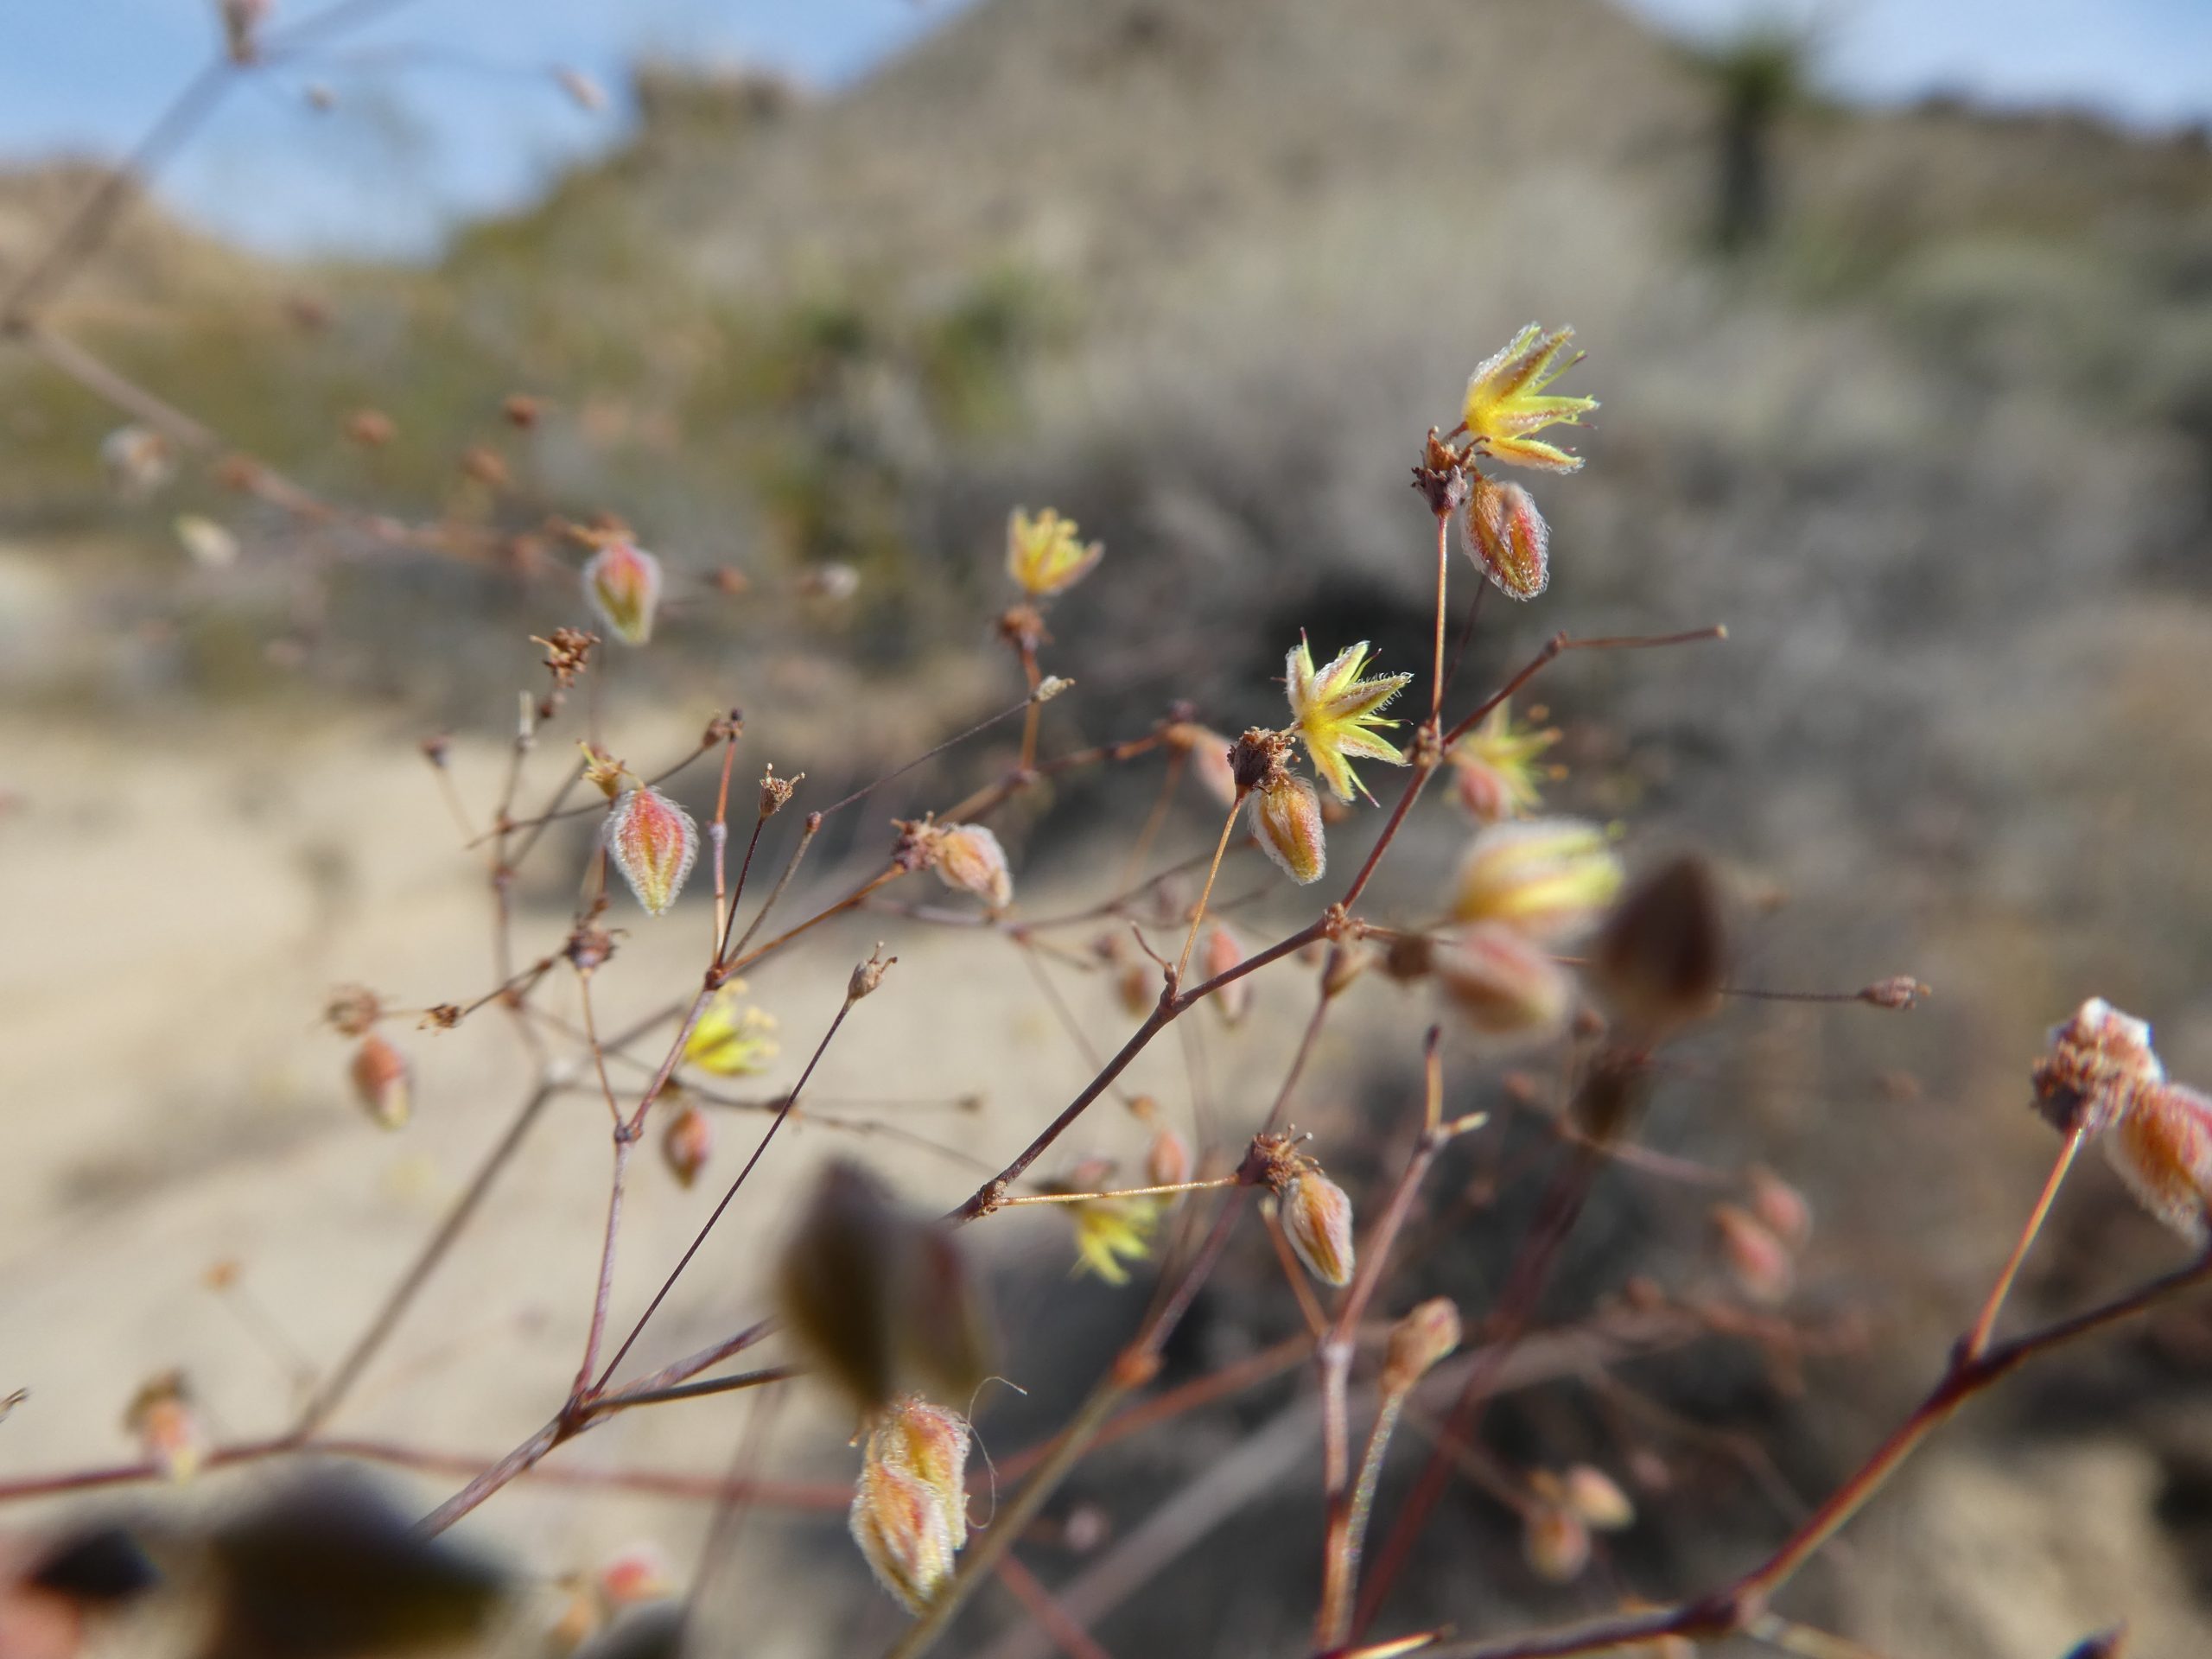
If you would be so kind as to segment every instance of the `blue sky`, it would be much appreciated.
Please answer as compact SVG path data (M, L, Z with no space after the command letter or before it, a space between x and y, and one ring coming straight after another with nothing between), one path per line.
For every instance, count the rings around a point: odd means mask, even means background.
M645 54L698 65L737 61L775 66L824 87L851 79L946 16L962 0L383 0L385 14L319 56L240 84L213 120L160 175L160 194L192 220L264 250L410 256L429 251L454 219L521 203L563 164L619 140L629 118L619 99L625 64ZM1751 16L1810 20L1821 35L1827 79L1846 93L1880 101L1949 90L1997 105L2064 102L2151 129L2212 119L2212 0L1629 0L1677 32L1725 30ZM213 47L213 0L0 0L0 163L73 153L111 157L124 150ZM555 79L563 67L585 72L619 96L596 114L578 108ZM333 0L276 0L279 23L307 16ZM306 97L311 83L327 87L336 102L318 113Z

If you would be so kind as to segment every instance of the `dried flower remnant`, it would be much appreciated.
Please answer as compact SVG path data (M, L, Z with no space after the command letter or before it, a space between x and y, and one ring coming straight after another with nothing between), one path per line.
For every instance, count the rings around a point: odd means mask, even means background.
M587 670L593 650L601 643L599 636L587 631L563 626L554 629L548 637L531 636L531 642L546 647L543 663L560 690L572 690L578 677Z
M1574 337L1571 326L1548 331L1536 322L1524 327L1504 348L1481 365L1469 379L1461 415L1469 436L1492 457L1512 465L1555 472L1576 471L1583 460L1532 435L1554 424L1580 425L1582 415L1599 407L1595 398L1548 394L1545 388L1582 359L1580 352L1563 358Z
M1250 811L1252 830L1265 853L1299 885L1311 885L1325 873L1326 848L1319 795L1313 785L1301 777L1285 772L1252 791Z
M2092 1134L2116 1122L2128 1110L2138 1093L2165 1083L2165 1069L2152 1046L2152 1034L2149 1023L2119 1011L2100 996L2086 1001L2069 1020L2050 1031L2046 1052L2031 1073L2038 1109L2056 1128L2068 1132L2082 1122Z
M1548 527L1529 493L1519 485L1478 476L1460 519L1464 547L1470 558L1500 591L1518 601L1534 600L1547 589L1550 577Z
M1013 886L1007 856L995 834L986 826L973 824L946 824L936 827L933 866L941 880L949 887L978 895L994 910L1002 910L1011 903Z
M1083 579L1103 558L1103 544L1080 543L1077 524L1048 508L1033 516L1020 508L1010 513L1007 527L1007 570L1014 580L1033 600L1055 596Z
M690 1189L712 1156L715 1136L712 1119L696 1103L687 1103L669 1118L662 1136L663 1160L681 1186Z
M604 839L607 852L643 909L655 917L667 912L678 896L696 859L699 837L691 816L650 785L639 785L626 791L613 804L605 823Z
M583 566L581 579L594 607L613 636L627 645L641 647L651 640L662 588L662 573L658 559L626 541L617 538L606 541Z
M124 1427L137 1440L143 1456L160 1469L165 1478L178 1484L190 1479L202 1467L210 1443L181 1372L169 1371L149 1380L137 1392L125 1412Z
M1478 833L1465 855L1456 878L1452 909L1458 920L1503 922L1541 944L1562 943L1587 931L1619 892L1624 874L1602 829L1579 820L1555 818L1518 821L1491 826Z
M919 1613L932 1601L950 1575L967 1535L964 1472L970 1432L964 1418L915 1396L906 1396L889 1409L868 1434L848 1526L855 1543L882 1586L911 1611Z
M383 1128L396 1130L405 1126L411 1114L411 1079L410 1065L397 1049L383 1037L372 1033L357 1047L348 1068L348 1077L359 1103Z
M709 1001L684 1042L683 1057L688 1065L720 1077L753 1076L764 1071L779 1052L780 1045L773 1034L779 1024L773 1015L745 1001L746 984L741 978L727 982Z
M1339 801L1348 803L1366 791L1349 763L1353 757L1374 759L1395 765L1405 764L1405 755L1376 731L1399 723L1381 718L1380 711L1413 677L1408 673L1361 678L1371 653L1368 642L1357 642L1317 671L1306 638L1287 658L1287 691L1297 736L1303 741L1315 769Z
M1562 737L1558 728L1514 723L1509 702L1502 702L1471 731L1453 744L1446 755L1454 772L1457 799L1478 823L1487 824L1522 817L1540 804L1540 758Z
M1573 977L1548 953L1509 925L1488 921L1430 940L1426 965L1440 991L1471 1030L1499 1049L1531 1046L1563 1033L1576 1005Z
M366 1035L383 1014L382 1002L374 991L361 985L345 985L334 991L325 1007L324 1019L345 1037L356 1038Z

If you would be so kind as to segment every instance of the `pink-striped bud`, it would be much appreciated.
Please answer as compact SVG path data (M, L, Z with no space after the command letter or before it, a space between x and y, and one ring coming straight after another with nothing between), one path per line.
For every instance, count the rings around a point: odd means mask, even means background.
M1544 950L1504 924L1488 921L1432 940L1427 959L1430 970L1440 992L1475 1032L1500 1049L1533 1045L1563 1032L1575 1006L1572 976Z
M137 1438L143 1455L172 1481L180 1483L192 1478L204 1462L209 1443L205 1427L194 1408L181 1372L172 1371L152 1378L139 1389L125 1413L125 1427Z
M1464 549L1495 586L1513 599L1526 601L1539 596L1549 584L1548 528L1531 497L1520 485L1477 476L1461 518Z
M913 1613L925 1610L951 1575L957 1554L967 1536L964 1471L969 1433L965 1419L912 1395L893 1404L865 1442L862 1468L849 1519L852 1536L882 1586Z
M1339 1288L1350 1282L1355 1265L1352 1205L1344 1190L1310 1165L1291 1175L1276 1193L1284 1232L1303 1265L1320 1281Z
M1282 772L1252 791L1250 813L1253 832L1269 857L1296 883L1306 886L1319 880L1325 871L1326 849L1319 796L1313 785L1301 776Z
M699 848L696 825L690 815L652 786L639 785L625 792L612 806L603 834L607 852L641 906L650 915L664 914L676 900L691 869Z
M950 824L938 827L934 867L941 880L955 890L969 892L982 899L994 909L1003 909L1011 902L1013 886L1007 855L994 832L985 826L972 824Z
M1192 1179L1192 1156L1187 1145L1173 1129L1162 1128L1156 1133L1147 1150L1146 1166L1147 1185L1161 1186L1179 1185Z
M632 1545L607 1561L597 1577L600 1595L611 1610L672 1598L678 1589L675 1573L665 1554L652 1542Z
M1795 1284L1795 1265L1789 1248L1764 1222L1746 1210L1730 1203L1716 1205L1710 1214L1723 1258L1740 1290L1754 1301L1771 1305L1786 1300Z
M613 636L629 645L644 645L652 637L662 587L661 568L658 558L626 541L615 540L606 543L583 566L582 582L596 613Z
M1235 968L1244 960L1245 952L1233 931L1227 924L1217 919L1211 926L1202 960L1203 977L1211 980ZM1225 1024L1234 1027L1250 1012L1253 976L1248 975L1221 988L1210 998Z
M365 1037L355 1052L347 1071L356 1098L382 1128L397 1130L406 1124L411 1113L411 1080L409 1063L395 1046L382 1037L372 1033Z
M1747 1172L1750 1210L1793 1252L1802 1250L1810 1240L1814 1219L1809 1204L1799 1190L1764 1166L1756 1166Z
M2104 1140L2107 1159L2145 1210L2196 1248L2204 1249L2212 1228L2212 1099L2183 1085L2163 1083L2139 1086L2133 1090L2128 1109Z
M669 1119L662 1137L663 1159L680 1185L689 1190L711 1157L715 1143L715 1128L710 1116L695 1103L687 1103Z

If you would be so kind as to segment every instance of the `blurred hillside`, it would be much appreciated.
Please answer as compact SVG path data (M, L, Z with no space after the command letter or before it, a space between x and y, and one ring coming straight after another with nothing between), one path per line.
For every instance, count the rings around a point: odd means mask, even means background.
M1829 1431L1840 1457L1929 1371L1964 1300L1993 1265L2048 1148L2019 1080L2042 1028L2094 990L2154 1019L2177 1074L2212 1077L2212 161L2198 140L2146 143L2075 120L1829 107L1770 62L1692 56L1596 0L1213 0L1206 6L985 0L860 86L818 102L769 80L645 73L641 137L523 216L471 228L433 270L263 267L188 237L142 206L50 319L225 435L333 498L410 518L461 517L518 538L504 569L321 543L191 473L152 501L118 507L96 459L115 413L14 353L0 358L0 685L26 719L74 728L155 718L218 742L229 722L365 701L375 718L499 732L537 655L525 638L576 609L543 521L615 512L688 578L660 659L622 669L630 708L712 708L734 682L779 758L855 778L1003 703L1013 674L988 639L1006 508L1052 502L1108 543L1109 563L1054 616L1061 738L1130 732L1179 696L1224 728L1271 716L1284 648L1374 638L1394 664L1426 649L1427 512L1404 483L1425 427L1451 424L1465 372L1525 321L1572 321L1592 354L1576 380L1605 401L1582 474L1533 486L1554 525L1555 582L1539 606L1484 612L1475 671L1501 672L1544 638L1728 624L1726 648L1570 661L1544 692L1571 732L1563 806L1627 822L1633 852L1695 841L1774 907L1749 925L1751 982L1845 988L1909 970L1938 987L1930 1009L1879 1026L1753 1011L1656 1109L1653 1139L1701 1156L1758 1154L1815 1191L1838 1298L1874 1295L1892 1338ZM1991 1434L2024 1433L2056 1468L2050 1497L2011 1494L1925 1548L2044 1560L2069 1492L2100 1491L2157 1542L2156 1573L2209 1582L2201 1331L2088 1361L2082 1394L1993 1407ZM2053 1302L2163 1259L2165 1244L2095 1169L2027 1289ZM86 181L48 175L0 183L0 276L16 270ZM1079 873L1100 803L1070 789L1019 861ZM1453 849L1440 821L1381 886L1382 910L1417 914ZM168 529L180 510L233 523L245 554L230 570L190 570ZM861 573L849 605L788 600L800 574L834 561ZM2084 1427L2126 1419L2143 1440L2076 1466ZM1885 1587L1903 1650L1935 1595ZM1948 1613L1935 1652L2012 1653ZM2202 1611L2159 1577L2168 1629L2202 1631ZM503 488L460 467L472 445L505 459ZM347 442L361 408L393 421L384 447ZM500 418L512 392L543 401L527 431ZM2052 1604L2073 1617L2082 1582L2053 1567Z

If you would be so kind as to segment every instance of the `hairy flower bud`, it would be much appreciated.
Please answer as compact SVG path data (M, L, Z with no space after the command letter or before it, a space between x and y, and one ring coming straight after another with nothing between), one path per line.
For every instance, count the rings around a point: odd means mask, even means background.
M1252 791L1250 814L1253 832L1269 857L1295 882L1306 886L1320 879L1325 870L1326 849L1318 793L1312 783L1300 777L1286 772Z
M238 537L224 525L202 515L187 513L177 516L172 524L178 541L191 560L202 569L221 569L236 563L240 550Z
M175 471L174 449L168 439L156 429L139 425L124 425L109 433L99 446L100 461L113 489L126 501L142 500L168 481Z
M372 1033L357 1046L347 1072L357 1099L379 1125L390 1130L405 1126L411 1114L411 1079L409 1064L397 1048L381 1036Z
M696 823L689 814L651 785L639 785L626 791L613 804L605 823L604 839L608 854L642 907L651 915L663 914L674 904L696 861L699 840Z
M1716 1205L1710 1214L1723 1257L1733 1279L1746 1296L1761 1304L1777 1304L1786 1300L1795 1284L1795 1267L1789 1247L1764 1223L1745 1208L1731 1204Z
M1380 1375L1380 1388L1385 1397L1402 1394L1413 1388L1428 1370L1455 1350L1463 1338L1462 1323L1455 1305L1447 1298L1439 1297L1421 1303L1400 1319L1391 1329Z
M618 1609L665 1599L677 1593L678 1582L665 1554L649 1541L632 1545L612 1557L601 1567L596 1580L600 1595L609 1609Z
M1276 1192L1283 1230L1302 1263L1319 1280L1334 1287L1349 1284L1354 1268L1353 1216L1351 1201L1344 1190L1310 1164L1291 1174Z
M1225 923L1217 918L1211 925L1202 957L1203 978L1210 980L1232 969L1243 961L1245 953L1233 930ZM1224 1023L1233 1027L1250 1012L1253 976L1248 975L1221 988L1210 999Z
M1470 558L1498 589L1515 600L1529 601L1543 594L1550 581L1548 527L1529 493L1517 484L1477 476L1460 519L1463 545Z
M1565 1030L1575 1001L1573 976L1541 948L1503 923L1487 921L1432 940L1427 957L1428 969L1443 995L1474 1031L1502 1049L1548 1040Z
M662 1139L662 1151L664 1162L681 1186L690 1189L712 1155L715 1136L712 1118L696 1103L688 1103L669 1117Z
M911 1395L896 1402L868 1435L849 1523L852 1537L882 1586L912 1612L924 1611L951 1575L956 1557L967 1538L964 1472L969 1432L963 1418Z
M985 826L971 824L938 825L934 862L936 872L947 887L977 895L995 909L1003 909L1011 902L1013 886L1006 854L994 832Z
M582 574L582 585L598 614L613 636L629 645L644 645L652 637L663 583L659 560L625 540L607 541L584 565Z
M137 1439L142 1454L173 1482L190 1480L203 1464L209 1445L207 1431L194 1408L181 1371L171 1371L154 1377L140 1387L125 1412L124 1427Z
M1162 733L1163 741L1170 749L1188 756L1192 769L1204 788L1225 810L1236 804L1237 791L1235 772L1229 758L1233 741L1219 733L1191 721L1179 721L1166 727Z
M1615 1480L1591 1465L1579 1464L1569 1467L1560 1478L1560 1491L1568 1507L1592 1529L1603 1532L1624 1530L1635 1523L1635 1510L1631 1501Z
M1523 1555L1531 1569L1548 1583L1567 1583L1580 1575L1589 1562L1592 1544L1586 1523L1564 1503L1540 1501L1532 1503L1523 1517Z
M1541 944L1563 943L1588 930L1618 892L1623 878L1621 868L1600 828L1578 820L1551 818L1500 823L1480 830L1468 848L1456 876L1452 912L1460 921L1506 923Z
M1147 1183L1154 1185L1174 1185L1192 1179L1192 1157L1188 1146L1174 1130L1162 1127L1155 1135L1147 1150L1146 1163Z
M1812 1209L1803 1194L1770 1168L1756 1165L1747 1172L1750 1211L1793 1252L1802 1250L1810 1240L1813 1226Z
M2139 1085L2131 1092L2128 1106L2105 1139L2106 1156L2145 1211L2200 1250L2206 1247L2212 1228L2212 1098L2178 1084L2161 1083Z

